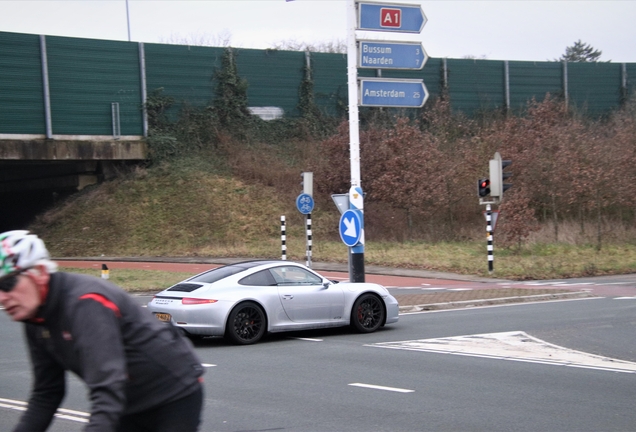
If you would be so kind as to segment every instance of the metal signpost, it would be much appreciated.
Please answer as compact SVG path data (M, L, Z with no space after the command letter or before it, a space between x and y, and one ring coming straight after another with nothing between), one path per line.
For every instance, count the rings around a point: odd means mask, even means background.
M357 46L356 31L359 19L356 9L357 4L355 0L347 0L347 17L348 21L347 42L348 99L350 138L350 156L351 188L361 188L360 161L359 118L358 95L357 68ZM355 246L349 246L349 277L351 282L365 282L364 259L364 238L359 238ZM361 225L364 217L362 208L359 213Z
M392 69L421 69L428 58L421 44L411 42L361 41L359 48L356 34L357 30L419 34L427 20L420 6L411 4L381 3L351 0L347 0L347 17L348 23L347 44L348 98L350 137L350 152L351 186L349 193L349 209L343 212L340 225L340 232L343 242L350 248L349 261L349 276L351 282L365 282L364 259L364 194L361 186L360 163L359 105L366 106L418 108L423 106L428 97L428 92L422 80L392 79L365 79L358 81L357 68ZM336 201L340 211L342 206Z
M314 202L313 198L310 194L306 193L301 193L296 200L296 206L300 213L306 215L306 263L308 267L311 267L312 243L311 216L311 213L314 208Z

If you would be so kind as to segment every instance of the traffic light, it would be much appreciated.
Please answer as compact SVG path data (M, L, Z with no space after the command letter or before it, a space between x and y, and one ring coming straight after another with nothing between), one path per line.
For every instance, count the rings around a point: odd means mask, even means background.
M490 160L489 165L489 171L491 182L491 196L501 199L505 191L509 189L512 185L504 182L504 179L508 179L512 176L512 172L504 172L504 169L512 164L512 160L502 160L500 154L496 152L493 159Z
M485 197L491 193L490 184L490 180L486 178L483 178L478 180L478 196L481 197Z
M504 172L504 169L512 164L512 160L502 160L501 162L502 178L502 184L503 188L502 190L502 194L511 187L512 187L512 184L508 183L503 183L503 180L505 180L509 178L513 175L512 172Z
M313 172L302 172L301 175L302 180L300 184L303 188L303 193L309 195L313 197Z

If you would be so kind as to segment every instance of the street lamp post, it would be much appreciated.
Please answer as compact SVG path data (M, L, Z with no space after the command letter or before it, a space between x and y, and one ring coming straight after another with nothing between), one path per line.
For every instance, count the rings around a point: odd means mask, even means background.
M127 23L128 39L129 43L131 41L130 22L129 11L128 0L126 0L126 7Z

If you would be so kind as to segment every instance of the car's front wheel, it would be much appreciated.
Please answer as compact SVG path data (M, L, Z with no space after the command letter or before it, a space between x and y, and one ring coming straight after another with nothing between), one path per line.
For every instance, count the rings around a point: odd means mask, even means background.
M373 294L364 294L355 301L351 314L351 324L358 332L365 333L375 332L384 322L385 318L385 310L382 302L380 298Z
M229 339L234 343L242 345L246 345L256 343L262 338L266 331L266 317L262 308L257 304L253 302L245 302L236 306L231 312L227 323L225 335Z

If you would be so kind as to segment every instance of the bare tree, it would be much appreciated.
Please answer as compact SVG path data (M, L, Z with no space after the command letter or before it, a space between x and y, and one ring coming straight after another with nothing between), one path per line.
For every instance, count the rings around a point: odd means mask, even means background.
M169 38L162 38L161 43L182 45L197 46L231 47L232 34L227 28L214 35L209 33L194 33L184 36L172 33Z
M336 39L336 40L313 43L294 40L288 40L277 42L272 45L272 49L295 51L304 51L328 53L347 53L347 46L344 40Z

